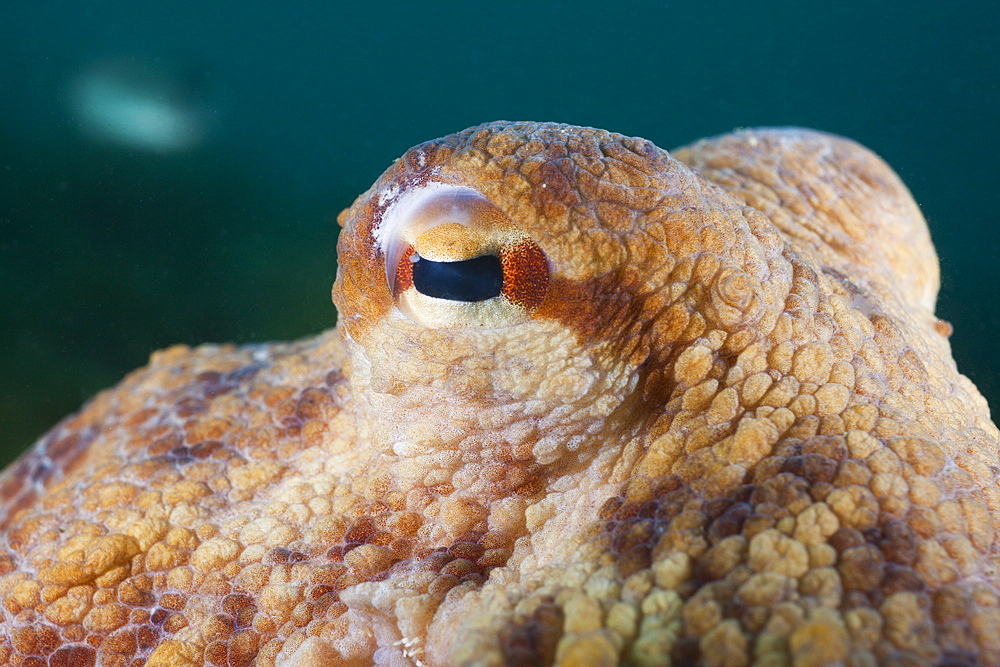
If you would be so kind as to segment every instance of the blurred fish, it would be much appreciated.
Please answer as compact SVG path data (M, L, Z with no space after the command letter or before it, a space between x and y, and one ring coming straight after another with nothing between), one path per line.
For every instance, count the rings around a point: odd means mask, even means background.
M84 134L95 140L155 152L179 152L193 149L205 139L210 109L207 92L207 71L196 65L179 66L156 59L151 61L133 56L98 61L88 66L71 81L69 97L70 104Z

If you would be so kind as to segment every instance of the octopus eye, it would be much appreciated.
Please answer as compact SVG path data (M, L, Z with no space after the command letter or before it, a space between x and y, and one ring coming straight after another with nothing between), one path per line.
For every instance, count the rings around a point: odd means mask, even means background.
M536 243L515 225L511 219L477 192L468 188L433 184L400 199L385 212L378 238L386 259L386 277L398 307L410 320L434 328L511 326L527 319L540 305L548 289L549 272L547 259Z
M414 288L420 293L430 297L465 302L478 302L502 295L503 275L502 263L496 255L484 255L465 260L439 262L422 258L413 253L412 279Z

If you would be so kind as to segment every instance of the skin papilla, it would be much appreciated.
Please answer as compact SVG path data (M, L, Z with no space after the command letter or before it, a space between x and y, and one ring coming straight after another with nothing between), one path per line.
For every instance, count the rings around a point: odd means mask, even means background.
M587 128L538 123L492 123L412 148L340 217L337 328L289 345L171 347L56 426L0 477L0 664L18 667L60 666L609 665L1000 665L1000 504L998 434L982 396L956 369L947 338L950 327L933 316L939 268L925 223L903 183L876 155L846 139L803 129L747 129L667 153L647 141Z

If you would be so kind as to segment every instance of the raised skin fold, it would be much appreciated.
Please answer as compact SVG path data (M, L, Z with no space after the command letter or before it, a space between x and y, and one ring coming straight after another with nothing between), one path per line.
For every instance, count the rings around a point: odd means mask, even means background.
M933 316L939 269L925 224L903 183L877 156L846 139L802 129L749 130L706 140L669 154L645 140L567 125L497 122L412 148L342 215L335 302L341 315L336 329L290 345L172 347L54 428L0 477L0 665L272 665L773 664L1000 664L998 433L984 400L954 366L944 324ZM385 253L397 223L383 219L402 196L441 186L468 188L485 198L546 255L549 273L542 301L508 327L468 326L478 312L455 300L438 306L429 326L402 314L388 285Z

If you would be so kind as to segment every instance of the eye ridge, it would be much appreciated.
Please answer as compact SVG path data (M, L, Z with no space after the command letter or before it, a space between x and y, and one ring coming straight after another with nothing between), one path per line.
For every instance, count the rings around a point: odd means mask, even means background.
M483 255L464 260L452 261L435 261L424 258L415 253L409 259L413 261L412 272L413 287L420 293L430 297L463 302L479 302L501 295L503 286L503 268L500 258L492 254Z

